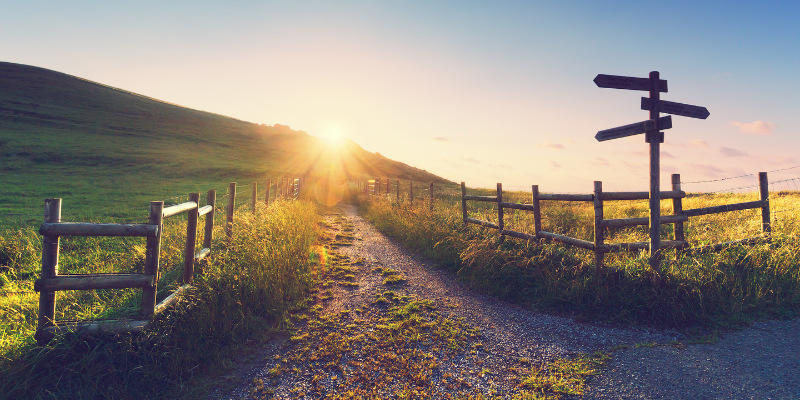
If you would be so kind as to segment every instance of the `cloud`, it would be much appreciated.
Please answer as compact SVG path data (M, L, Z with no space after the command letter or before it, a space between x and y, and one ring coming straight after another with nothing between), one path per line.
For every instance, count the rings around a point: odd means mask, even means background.
M668 141L665 140L664 145L678 147L686 147L686 145L682 143L680 143Z
M489 167L497 169L497 168L504 169L512 169L512 167L508 165L504 164L489 164Z
M722 146L724 147L720 147L720 151L724 156L729 157L741 157L746 156L749 154L746 152L735 149Z
M562 166L556 162L551 160L550 163L552 167L559 168Z
M449 140L447 137L441 136L435 136L431 138L435 141L444 142L449 142Z
M778 126L775 123L758 120L750 123L745 123L737 121L731 122L731 125L738 127L741 133L747 134L766 135L772 135L774 128Z
M716 178L721 176L725 171L713 165L707 164L689 164L694 173L698 173L703 176L712 178Z
M562 144L553 142L546 141L538 144L538 146L542 147L555 149L559 149L563 150L565 148Z
M709 143L703 140L697 139L696 140L692 140L688 143L690 143L690 145L700 148L709 148Z
M603 166L610 166L610 165L609 161L603 158L598 157L594 157L590 163L594 165Z
M668 158L676 158L675 156L668 152L662 150L661 153L661 157Z
M482 162L478 160L471 157L462 157L462 159L471 163L479 164Z

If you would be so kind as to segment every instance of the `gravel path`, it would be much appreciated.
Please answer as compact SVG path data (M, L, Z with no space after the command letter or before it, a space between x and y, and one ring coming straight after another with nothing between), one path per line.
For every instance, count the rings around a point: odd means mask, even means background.
M540 365L557 359L595 351L617 349L600 374L590 379L583 399L800 399L800 321L770 321L758 323L749 329L729 334L716 343L684 346L670 344L687 339L676 332L642 329L619 329L578 323L568 318L547 315L471 291L449 273L431 267L428 261L404 249L358 216L353 206L343 206L343 212L353 226L356 239L352 245L337 250L354 260L363 259L369 267L391 268L407 276L408 282L395 290L400 293L433 300L443 314L463 318L483 334L482 360L495 374L488 382L504 391L515 384L521 359L530 360L530 364ZM222 378L233 390L216 390L210 398L245 398L254 381L265 375L284 351L282 338L250 354L236 371ZM358 287L351 289L338 288L326 309L345 309L367 302L386 289L376 274L360 273L357 277ZM476 377L473 383L478 387L487 382Z

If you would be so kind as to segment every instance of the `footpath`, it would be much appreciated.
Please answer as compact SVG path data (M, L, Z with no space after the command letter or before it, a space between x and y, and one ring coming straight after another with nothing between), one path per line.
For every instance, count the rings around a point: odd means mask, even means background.
M567 318L544 314L471 291L451 273L434 268L428 261L404 249L358 216L352 206L342 206L340 213L327 215L327 275L304 307L292 314L292 331L253 351L240 361L236 370L222 377L209 399L532 399L536 398L601 399L800 399L800 321L764 321L742 331L728 333L713 343L690 345L680 333L648 329L623 329L579 323Z

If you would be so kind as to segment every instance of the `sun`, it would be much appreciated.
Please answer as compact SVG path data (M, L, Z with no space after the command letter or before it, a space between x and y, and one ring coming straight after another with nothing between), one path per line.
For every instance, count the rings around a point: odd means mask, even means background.
M327 144L329 148L340 148L344 140L344 136L342 134L342 130L336 126L330 126L325 132L322 138Z

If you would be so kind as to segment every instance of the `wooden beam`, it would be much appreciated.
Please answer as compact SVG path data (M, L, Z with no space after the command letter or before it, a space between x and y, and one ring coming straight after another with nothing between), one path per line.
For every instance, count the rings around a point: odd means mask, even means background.
M580 201L593 202L593 195L575 194L545 194L539 193L537 197L538 200L564 201Z
M39 233L43 236L119 236L142 237L154 237L158 235L158 227L153 225L145 224L107 224L93 223L64 222L60 223L45 223L40 226Z
M762 200L746 202L709 207L683 210L682 214L688 216L696 216L719 213L765 207L764 206L769 203Z
M36 337L38 345L44 345L49 339L39 337L39 334L46 328L53 325L55 317L56 294L55 291L41 291L39 299L39 310ZM43 241L41 263L41 272L40 279L50 279L58 275L59 243L59 237L44 236ZM61 219L61 198L45 199L44 212L44 223L59 223Z
M147 238L145 253L145 257L144 274L151 275L157 277L159 273L160 253L161 239L163 228L163 201L150 202L149 217L149 224L157 226L160 234L156 237L151 237ZM151 285L143 287L142 302L140 312L141 317L148 317L152 315L156 304L157 278Z
M726 248L734 246L743 245L751 245L770 241L769 237L754 237L739 240L726 242L712 245L689 248L684 250L685 252L694 254L706 252L713 252L720 251Z
M180 204L171 206L163 209L164 214L163 218L167 218L198 208L196 202L189 201Z
M578 247L584 248L590 250L594 250L594 243L566 236L544 231L539 231L537 235L538 238L543 238L552 240L571 245Z
M611 219L603 220L603 225L608 228L617 228L629 226L648 225L649 223L649 218L644 217L642 218L633 218ZM688 216L684 215L669 215L660 217L660 223L663 224L679 223L688 221Z
M499 230L500 228L499 226L493 223L476 219L470 218L466 218L466 222L475 224Z
M489 202L497 202L497 197L495 196L477 196L468 195L464 196L465 201L466 200L480 201Z
M505 202L501 202L500 201L499 206L505 208L522 210L527 211L534 211L534 207L533 205L525 204L511 203Z
M176 303L184 292L193 286L186 284L179 287L172 293L158 304L155 308L154 315L157 315L164 311Z
M34 286L34 290L42 292L55 291L76 290L110 289L141 288L154 284L155 275L135 274L77 274L73 275L59 275L54 277L35 280Z

